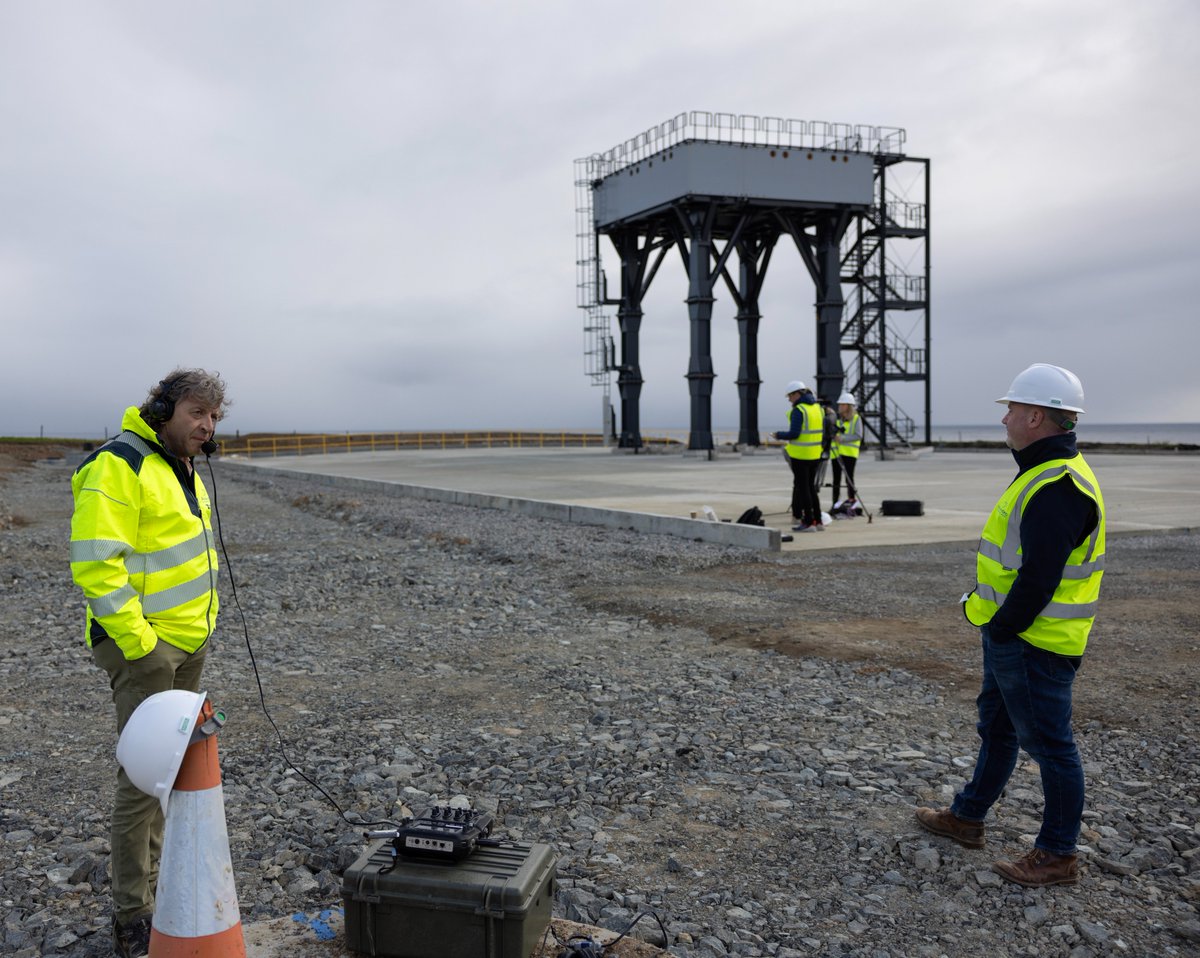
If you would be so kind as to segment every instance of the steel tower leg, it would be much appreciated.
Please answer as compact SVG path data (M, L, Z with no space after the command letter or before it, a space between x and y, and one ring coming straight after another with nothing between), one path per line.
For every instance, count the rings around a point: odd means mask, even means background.
M640 395L644 381L641 375L639 352L639 336L643 313L640 304L629 303L623 299L617 315L621 338L621 360L618 376L618 388L621 399L621 431L618 443L619 448L640 449L643 445L640 430Z
M689 279L689 294L687 300L690 325L690 358L687 375L690 398L690 415L689 450L711 451L714 447L712 434L711 403L714 374L711 356L711 324L713 297L712 290L717 273L710 270L710 262L713 258L713 222L716 210L715 203L705 207L680 210L680 217L688 238L686 251L682 249Z
M814 283L816 294L816 396L835 400L842 390L844 382L844 369L841 359L841 325L844 307L841 285L840 242L852 218L846 210L821 216L816 222L815 236L808 233L803 220L795 215L778 214L777 218L783 227L792 237Z
M621 360L618 373L618 387L621 400L621 431L617 447L638 450L644 445L640 430L640 396L644 380L641 374L639 336L643 313L641 305L644 292L642 280L647 256L639 247L637 233L614 233L611 239L621 259L621 297L617 315L621 338Z
M878 185L879 192L878 220L880 233L877 259L879 272L875 291L878 341L878 393L880 454L885 456L889 447L888 439L889 423L887 400L887 385L890 369L888 359L887 336L887 237L888 233L887 186L887 166L882 164L879 168ZM903 442L903 438L895 428L897 438Z
M761 316L758 310L759 297L772 250L780 234L776 232L767 239L742 241L737 246L739 257L739 281L737 290L732 290L739 304L736 319L739 335L739 366L737 384L739 396L739 445L756 446L761 445L758 418L758 400L762 382L758 362L758 334Z
M739 396L739 445L760 446L757 405L761 384L757 355L758 332L761 316L757 309L757 303L743 302L738 311L736 318L739 334L739 370L736 382Z
M834 402L843 390L844 372L841 356L841 327L844 308L844 299L841 286L840 242L850 219L842 213L820 218L816 226L815 273L813 277L817 292L816 315L817 396Z

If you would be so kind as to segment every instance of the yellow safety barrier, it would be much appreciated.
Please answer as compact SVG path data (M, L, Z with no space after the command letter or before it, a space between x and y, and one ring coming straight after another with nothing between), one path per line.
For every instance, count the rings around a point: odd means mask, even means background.
M395 451L463 448L598 448L604 445L603 435L593 432L560 430L552 431L501 431L443 431L431 432L254 434L242 437L218 437L222 455L263 456L279 456L389 450ZM648 446L686 448L688 440L687 430L673 430L643 436L643 443ZM735 435L713 436L718 445L735 441Z
M222 455L275 456L390 450L394 451L463 448L498 448L603 447L603 437L597 433L558 431L552 432L439 431L432 432L354 433L322 434L255 435L233 438L219 437Z

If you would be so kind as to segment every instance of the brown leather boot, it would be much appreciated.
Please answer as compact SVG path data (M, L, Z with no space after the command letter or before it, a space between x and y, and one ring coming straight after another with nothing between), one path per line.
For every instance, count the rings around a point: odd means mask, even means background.
M916 808L916 817L921 826L934 834L950 838L965 847L974 849L983 848L985 844L985 826L981 823L969 822L954 815L949 808L936 809Z
M1040 887L1062 884L1076 884L1078 880L1078 866L1077 855L1063 856L1054 854L1039 848L1035 848L1030 852L1016 861L1003 860L993 863L992 870L1011 881L1026 887Z

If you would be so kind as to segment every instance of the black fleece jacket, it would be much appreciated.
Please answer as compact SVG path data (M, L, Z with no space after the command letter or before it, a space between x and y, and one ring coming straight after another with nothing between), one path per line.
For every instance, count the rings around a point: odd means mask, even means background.
M1020 525L1022 565L1004 603L1000 606L989 625L991 638L1002 641L1017 638L1019 633L1029 628L1050 600L1061 579L1069 554L1088 537L1100 519L1094 500L1079 491L1070 477L1065 476L1039 490L1025 505ZM1040 439L1013 454L1019 468L1018 477L1025 472L1050 460L1070 458L1077 454L1074 433L1066 434Z

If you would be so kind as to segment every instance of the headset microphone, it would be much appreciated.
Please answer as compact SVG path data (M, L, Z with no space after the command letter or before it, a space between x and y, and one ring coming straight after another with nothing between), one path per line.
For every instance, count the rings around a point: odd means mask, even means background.
M217 540L229 576L233 601L239 616L262 710L268 722L276 733L280 746L280 753L288 767L296 771L299 776L323 796L336 810L343 821L353 826L374 826L385 825L397 829L397 824L391 820L365 821L351 821L344 810L323 787L298 768L288 754L284 738L267 707L265 696L251 642L247 620L241 605L231 561L224 542L220 516L217 501L217 487L210 455L218 449L218 443L211 439L202 444L201 449L205 455L211 483L211 502L212 514L215 520Z

